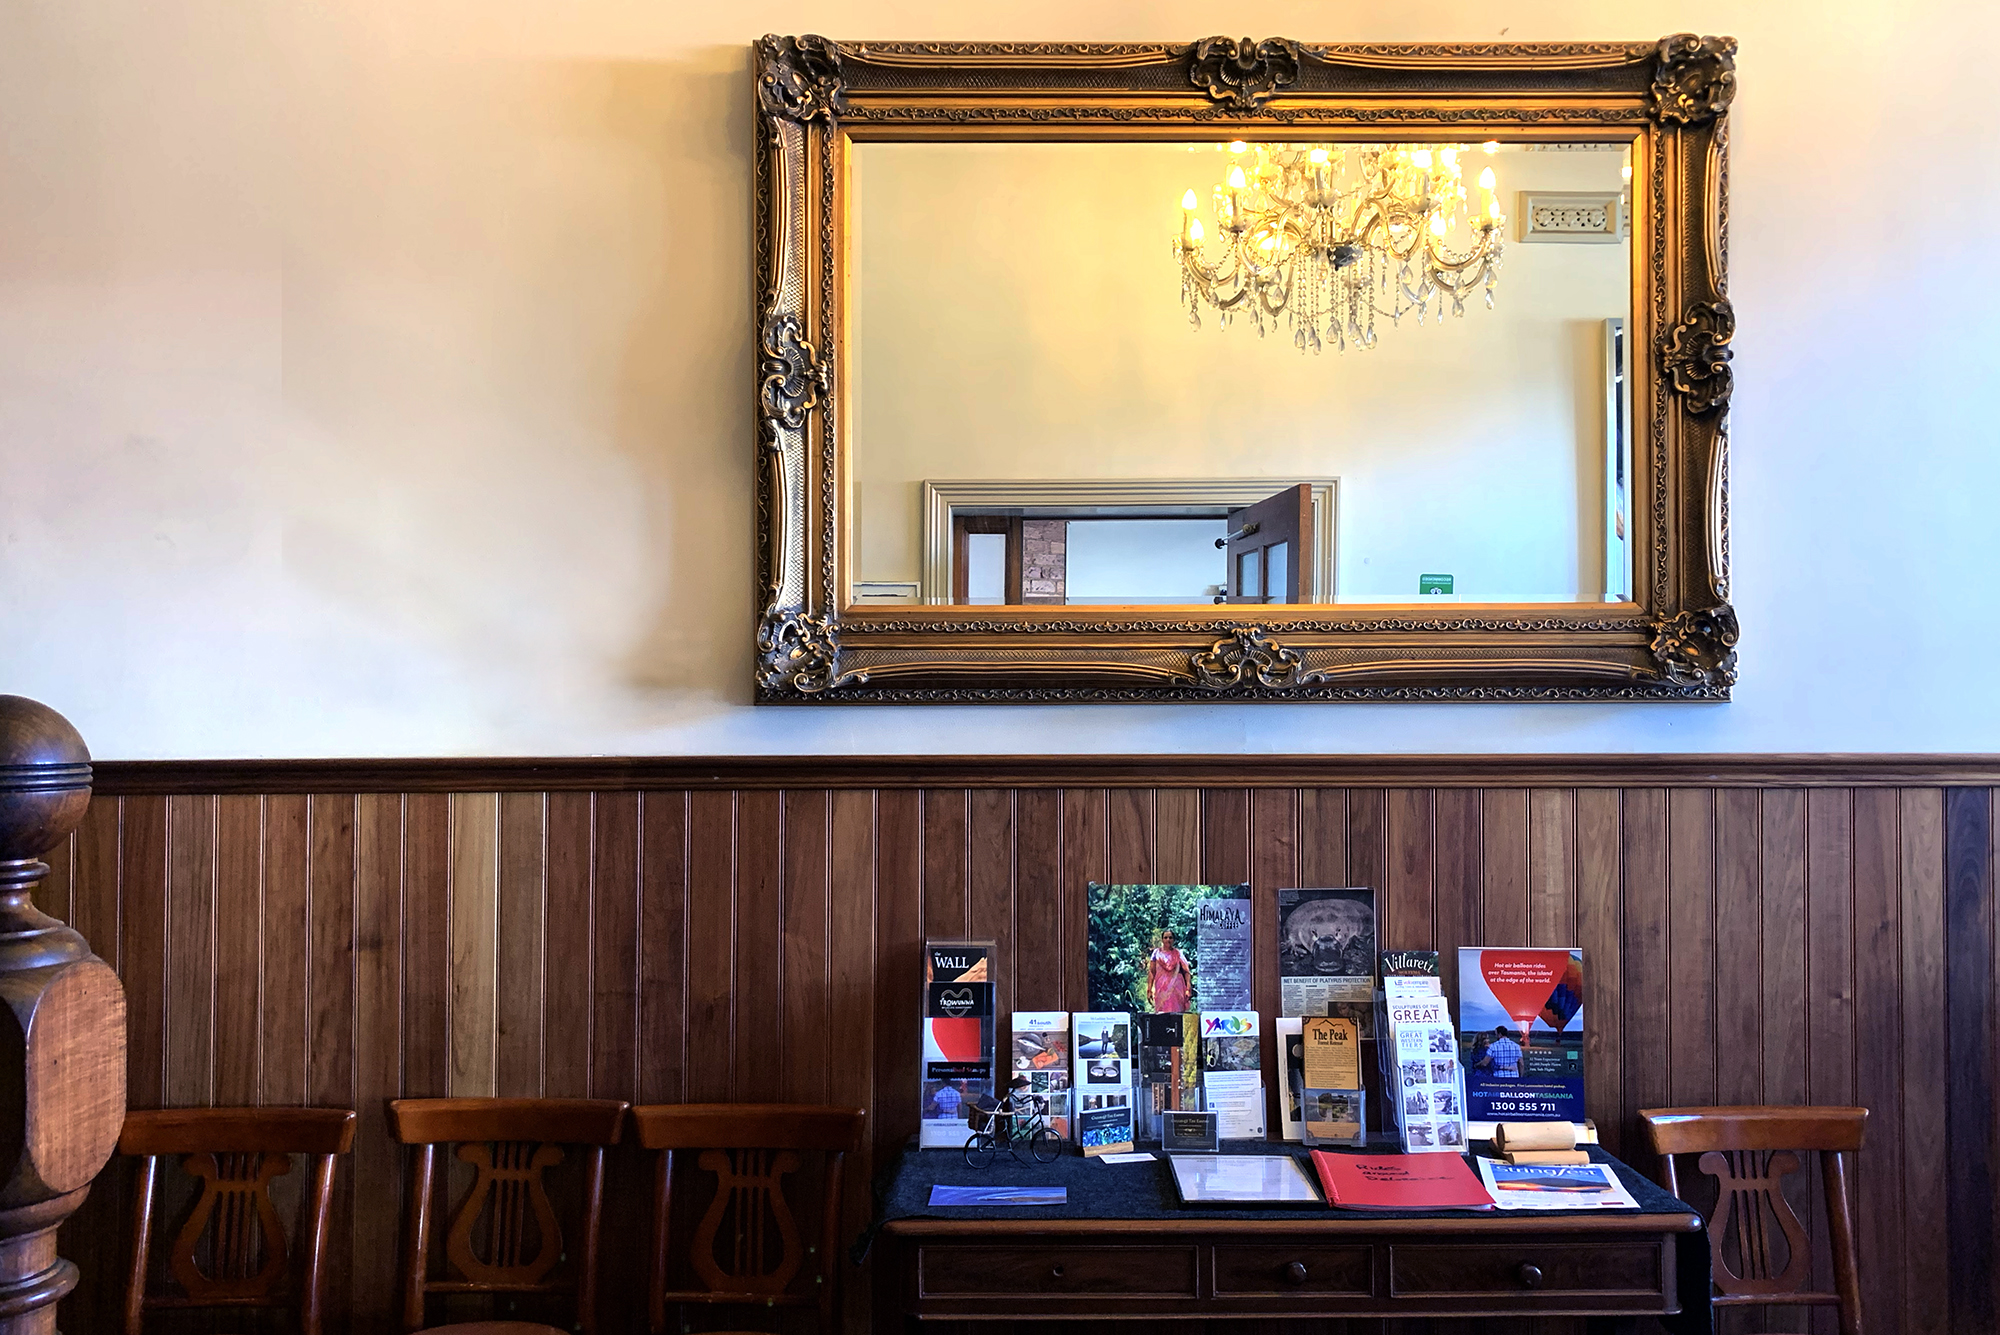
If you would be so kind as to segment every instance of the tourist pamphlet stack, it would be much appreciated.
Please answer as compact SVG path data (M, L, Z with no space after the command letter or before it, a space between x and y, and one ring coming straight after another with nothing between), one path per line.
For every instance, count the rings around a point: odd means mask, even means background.
M1261 1070L1261 1036L1258 1012L1251 1010L1201 1013L1203 1108L1218 1115L1218 1134L1223 1140L1255 1138L1266 1135L1265 1103Z
M1130 1012L1077 1012L1071 1017L1074 1055L1073 1078L1077 1140L1086 1157L1132 1150L1135 1138L1132 1076L1133 1026Z
M1162 1140L1165 1114L1178 1110L1198 1110L1202 1107L1199 1056L1199 1016L1190 1012L1136 1015L1138 1051L1137 1068L1136 1132L1142 1140Z
M1282 1139L1295 1142L1303 1140L1304 1050L1301 1017L1279 1016L1274 1022L1281 1079L1278 1103Z
M1315 1016L1302 1020L1302 1138L1307 1145L1365 1146L1366 1135L1359 1038L1354 1022L1344 1017Z
M1072 1127L1070 1015L1065 1011L1015 1011L1012 1015L1008 1094L1014 1092L1013 1080L1027 1079L1026 1092L1046 1101L1050 1129L1067 1138Z
M966 1119L967 1107L995 1107L995 988L990 975L995 947L992 941L931 941L924 946L925 980L921 1006L922 1068L919 1139L920 1148L962 1147L970 1134Z
M1457 1041L1437 970L1437 952L1395 951L1383 952L1380 1039L1377 1046L1384 1078L1384 1099L1406 1153L1444 1152L1462 1153L1466 1146L1463 1078L1457 1055Z
M1460 1011L1459 1043L1465 1072L1466 1113L1472 1137L1484 1139L1495 1122L1561 1121L1579 1125L1584 1119L1584 1067L1585 1025L1582 951L1575 949L1463 947L1458 952Z

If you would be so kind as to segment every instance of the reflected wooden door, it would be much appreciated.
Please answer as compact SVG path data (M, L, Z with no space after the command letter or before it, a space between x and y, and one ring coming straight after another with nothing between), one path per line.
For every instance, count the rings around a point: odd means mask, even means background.
M952 602L961 605L972 604L975 590L987 589L996 583L1000 586L997 601L1006 604L1022 603L1023 537L1022 520L1016 517L971 515L953 517ZM982 563L974 552L974 535L999 536L1003 541L992 545L1000 549L992 558ZM981 578L973 571L976 564L981 565L983 574L995 573L984 567L998 565L999 581ZM980 602L995 602L995 598L988 592Z
M1229 534L1217 544L1225 549L1228 563L1225 583L1227 603L1297 603L1310 601L1313 533L1311 487L1302 484L1286 489L1252 505L1229 513Z

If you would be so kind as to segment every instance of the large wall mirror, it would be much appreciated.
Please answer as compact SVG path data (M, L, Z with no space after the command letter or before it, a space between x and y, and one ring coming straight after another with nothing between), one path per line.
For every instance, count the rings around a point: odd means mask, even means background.
M1733 42L1684 36L1637 44L1388 47L1213 39L1182 45L859 43L772 37L759 44L760 554L759 699L766 701L1310 699L1727 699L1738 636L1727 588L1726 109L1733 91Z

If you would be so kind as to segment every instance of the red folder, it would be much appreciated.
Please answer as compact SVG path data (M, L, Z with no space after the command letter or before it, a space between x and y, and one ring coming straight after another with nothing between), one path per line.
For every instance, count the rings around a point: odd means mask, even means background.
M1492 1209L1495 1202L1460 1156L1450 1153L1361 1155L1314 1150L1311 1155L1328 1203L1341 1208L1391 1210Z

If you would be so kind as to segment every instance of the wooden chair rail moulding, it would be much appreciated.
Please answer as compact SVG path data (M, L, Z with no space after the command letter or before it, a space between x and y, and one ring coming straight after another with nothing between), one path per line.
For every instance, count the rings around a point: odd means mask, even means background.
M619 1142L628 1105L618 1100L449 1098L391 1100L388 1105L391 1134L398 1142L415 1147L410 1168L402 1265L404 1331L427 1329L469 1335L482 1331L541 1331L555 1329L531 1323L484 1322L425 1327L427 1299L434 1294L567 1295L573 1300L574 1328L589 1335L597 1329L596 1286L603 1206L605 1149ZM431 1275L433 1204L440 1167L437 1149L455 1143L458 1158L473 1166L475 1177L447 1224L442 1274ZM573 1258L564 1245L564 1231L546 1182L547 1171L563 1163L570 1148L583 1150L583 1188Z
M322 1282L336 1158L353 1150L355 1114L348 1109L256 1107L128 1111L118 1143L119 1153L139 1158L123 1316L124 1335L140 1335L147 1309L257 1307L295 1308L302 1335L319 1335L323 1320ZM180 1292L147 1292L159 1158L163 1156L179 1157L184 1170L202 1181L201 1194L169 1246L167 1267ZM291 1248L270 1191L273 1180L290 1172L293 1153L311 1157L311 1175ZM198 1253L207 1240L207 1268L203 1270Z
M1680 1195L1676 1155L1699 1154L1698 1167L1717 1182L1717 1199L1708 1219L1716 1307L1780 1305L1838 1307L1841 1335L1861 1335L1858 1259L1848 1182L1854 1154L1861 1148L1868 1109L1855 1107L1729 1106L1643 1109L1639 1115L1662 1166L1665 1187ZM1784 1180L1801 1169L1801 1152L1818 1153L1835 1283L1835 1292L1810 1291L1811 1242L1806 1228L1784 1193ZM1783 1239L1784 1263L1779 1265L1771 1225Z
M538 792L705 790L1115 787L1120 788L1280 787L1415 788L1689 786L1743 788L1775 787L2000 786L2000 755L1828 754L1329 755L786 756L113 761L96 763L96 790L112 797L235 794Z
M668 1331L668 1307L685 1304L815 1308L821 1332L834 1332L840 1317L841 1274L839 1238L844 1157L862 1147L866 1116L864 1110L799 1104L679 1104L635 1107L631 1112L640 1146L657 1152L648 1321L652 1335ZM689 1266L703 1288L678 1290L670 1287L675 1158L678 1151L698 1151L697 1166L715 1176L715 1193L695 1228L688 1250ZM819 1236L815 1245L804 1244L784 1179L803 1169L802 1151L825 1155Z

